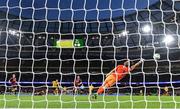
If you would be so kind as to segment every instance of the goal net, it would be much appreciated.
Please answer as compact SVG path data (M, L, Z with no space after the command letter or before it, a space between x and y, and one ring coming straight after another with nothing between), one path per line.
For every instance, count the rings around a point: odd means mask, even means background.
M0 108L180 108L180 91L179 56L180 52L179 47L180 1L178 0L1 0L0 3ZM128 67L123 63L129 60ZM134 70L132 65L136 65Z

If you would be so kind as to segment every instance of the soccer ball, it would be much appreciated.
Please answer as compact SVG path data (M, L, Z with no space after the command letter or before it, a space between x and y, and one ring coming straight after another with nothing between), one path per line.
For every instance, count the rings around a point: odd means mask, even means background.
M154 54L153 58L157 60L158 59L160 59L160 54L156 53L157 54Z

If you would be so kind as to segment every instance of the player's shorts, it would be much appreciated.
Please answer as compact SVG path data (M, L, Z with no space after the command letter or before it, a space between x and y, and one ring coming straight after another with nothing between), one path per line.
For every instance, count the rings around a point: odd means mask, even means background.
M112 75L110 75L105 79L104 83L108 85L108 87L110 87L116 83L116 77L115 76L111 74Z
M58 88L59 87L55 86L54 85L53 90L58 90Z
M13 85L17 85L17 83L15 82L11 82L12 87Z
M79 86L76 86L72 89L76 90L80 88Z
M168 91L166 90L163 92L168 93Z
M16 88L17 86L17 84L15 83L11 83L12 88Z
M17 84L15 83L11 83L11 89L12 91L16 91L17 89Z

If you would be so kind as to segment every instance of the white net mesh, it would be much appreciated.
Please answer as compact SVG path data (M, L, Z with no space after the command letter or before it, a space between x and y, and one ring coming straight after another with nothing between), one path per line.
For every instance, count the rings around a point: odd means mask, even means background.
M180 98L177 96L180 95L179 85L180 81L179 68L179 46L180 0L1 0L0 3L0 108L180 108ZM125 75L121 73L128 73L128 67L133 66L136 68L129 74ZM128 60L131 61L127 67L124 62ZM136 62L141 62L137 66ZM120 73L120 77L115 74ZM110 71L113 72L107 76ZM114 77L118 77L115 81ZM117 70L119 67L121 70Z

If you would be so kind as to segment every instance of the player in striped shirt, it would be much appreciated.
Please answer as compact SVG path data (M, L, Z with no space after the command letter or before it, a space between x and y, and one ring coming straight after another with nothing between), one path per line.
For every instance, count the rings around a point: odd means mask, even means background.
M11 92L15 93L16 95L17 88L17 84L16 75L14 74L11 75L13 76L9 79L9 83L11 84Z

